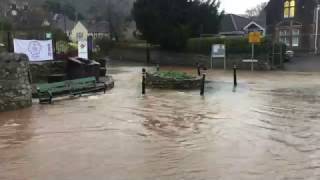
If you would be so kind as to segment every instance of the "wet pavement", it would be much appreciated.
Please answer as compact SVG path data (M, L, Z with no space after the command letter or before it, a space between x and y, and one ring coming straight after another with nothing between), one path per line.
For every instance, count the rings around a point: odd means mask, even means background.
M315 180L320 179L320 73L270 72L239 72L239 86L233 90L232 72L216 71L208 71L208 81L205 97L200 97L199 91L185 91L147 90L147 96L141 96L141 66L114 66L110 71L113 75L116 82L115 88L105 94L98 94L71 99L63 99L55 101L54 105L39 105L35 102L32 108L0 114L0 180L80 180L97 179L120 180L207 180L211 179L228 180L269 180L302 179ZM193 69L166 67L172 69L195 73Z

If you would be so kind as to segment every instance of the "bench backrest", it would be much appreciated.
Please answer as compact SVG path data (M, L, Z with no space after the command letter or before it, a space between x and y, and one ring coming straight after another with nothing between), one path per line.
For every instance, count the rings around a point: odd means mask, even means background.
M71 89L75 90L79 90L88 88L92 88L96 87L96 78L94 77L87 77L89 78L85 78L79 79L71 80L68 82L70 86Z
M46 92L53 93L60 93L66 91L75 90L79 90L91 88L95 88L96 86L96 81L95 77L88 77L90 78L85 78L72 80L60 82L53 83L47 84L38 84L37 87L37 91L40 93L48 93Z
M39 84L37 85L37 89L40 93L49 92L53 93L66 91L70 89L69 88L66 83L67 82L55 82L57 83L43 84Z

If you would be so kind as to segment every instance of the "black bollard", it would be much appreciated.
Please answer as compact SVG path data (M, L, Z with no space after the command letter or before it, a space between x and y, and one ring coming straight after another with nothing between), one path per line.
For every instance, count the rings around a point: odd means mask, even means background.
M237 80L237 67L235 64L233 68L234 72L234 86L236 87L238 85Z
M203 96L204 96L205 87L206 73L203 73L203 75L201 85L201 90L200 95ZM206 71L206 68L204 68L204 71Z
M144 67L142 70L142 94L145 95L146 93L146 70Z
M7 32L7 50L9 53L12 52L11 45L12 47L11 42L11 32L9 32L11 31Z
M197 70L198 76L201 76L201 68L200 70L201 67L199 63L197 63Z

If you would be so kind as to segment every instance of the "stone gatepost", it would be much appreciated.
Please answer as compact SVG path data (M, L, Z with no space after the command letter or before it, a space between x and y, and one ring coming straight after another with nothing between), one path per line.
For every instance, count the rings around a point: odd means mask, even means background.
M15 110L22 108L28 107L32 105L32 91L29 73L29 61L27 55L8 53L1 53L0 56L0 112L4 111Z

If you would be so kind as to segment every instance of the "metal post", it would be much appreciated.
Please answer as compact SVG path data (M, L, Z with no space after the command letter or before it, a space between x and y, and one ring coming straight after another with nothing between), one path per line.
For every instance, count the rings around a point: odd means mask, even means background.
M12 32L8 31L7 36L7 48L8 52L12 52L11 47L11 33Z
M205 86L206 73L203 73L202 81L201 84L201 88L200 95L203 96L204 96ZM203 69L206 71L206 68Z
M238 85L237 80L237 67L235 64L233 68L234 70L234 86L236 87Z
M2 21L0 20L1 25L0 29L1 37L1 41L4 41L5 40L4 29L4 21Z
M254 59L254 43L252 43L252 50L251 63L251 71L254 71L254 61L253 63Z
M142 94L145 95L146 93L146 70L144 67L142 70Z
M200 37L199 46L199 53L201 53L202 49L202 36L204 27L202 23L200 26L200 32L199 39Z
M92 36L88 36L87 38L88 52L88 59L93 59L93 37Z
M197 70L198 76L201 76L200 64L198 62L197 64Z
M273 42L272 49L272 64L271 62L272 66L271 68L273 69L274 67L275 51L275 45Z
M52 34L52 38L53 48L53 59L56 59L57 57L57 43L55 35Z
M282 69L283 66L283 44L280 44L280 63Z
M320 5L318 5L316 11L316 22L315 37L315 54L319 53L318 52L318 35L319 21L319 15Z
M149 65L150 61L150 50L148 42L146 42L146 61Z
M226 49L226 42L224 45L225 50L224 55L224 70L227 70L227 62L226 51L227 47Z
M227 68L226 56L224 56L224 70L228 69Z

